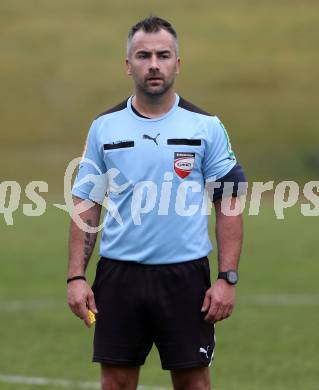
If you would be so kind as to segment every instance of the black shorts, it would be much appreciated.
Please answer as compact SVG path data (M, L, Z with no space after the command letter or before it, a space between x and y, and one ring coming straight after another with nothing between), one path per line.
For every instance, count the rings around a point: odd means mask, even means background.
M207 257L196 260L166 265L144 265L138 263L101 258L98 263L95 280L92 287L95 297L98 313L95 326L93 362L115 365L138 366L143 364L154 342L159 352L163 369L177 369L209 366L213 358L215 342L214 335L214 325L206 323L203 319L205 315L201 310L206 290L210 287L210 271Z

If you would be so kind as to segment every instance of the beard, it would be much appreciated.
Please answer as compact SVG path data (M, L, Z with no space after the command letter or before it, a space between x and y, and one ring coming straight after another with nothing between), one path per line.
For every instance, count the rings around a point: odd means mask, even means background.
M157 77L155 76L150 76L143 81L145 82L136 82L136 88L141 92L146 95L150 97L154 97L164 95L173 85L175 80L175 76L169 79L164 80L166 79L160 76L161 80L158 85L150 85L149 78L150 77Z

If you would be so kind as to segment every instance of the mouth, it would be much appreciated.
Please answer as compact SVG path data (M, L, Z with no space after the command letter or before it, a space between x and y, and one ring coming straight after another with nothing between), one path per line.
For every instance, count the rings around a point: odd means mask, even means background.
M156 77L151 77L146 80L149 81L153 82L156 81L154 82L162 81L162 78Z

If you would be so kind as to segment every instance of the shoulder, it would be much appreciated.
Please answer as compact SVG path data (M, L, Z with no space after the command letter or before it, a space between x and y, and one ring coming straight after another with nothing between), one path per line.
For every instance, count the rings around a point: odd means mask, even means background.
M180 98L178 106L183 109L193 113L198 114L209 117L214 117L214 114L209 113L206 111L200 108L191 102L181 97Z
M88 135L89 140L99 139L100 135L105 131L110 123L113 123L114 118L117 121L123 119L121 113L126 111L127 105L127 98L120 103L106 110L99 114L94 118L92 122L89 130Z
M216 137L216 133L218 134L223 132L223 127L222 123L217 115L210 113L206 111L189 101L181 97L178 105L183 111L183 116L187 115L187 120L191 123L195 124L199 126L205 131L206 137L208 140Z
M126 99L114 106L104 111L96 116L95 120L96 120L104 116L118 112L119 112L126 109L127 107L127 102L128 98Z

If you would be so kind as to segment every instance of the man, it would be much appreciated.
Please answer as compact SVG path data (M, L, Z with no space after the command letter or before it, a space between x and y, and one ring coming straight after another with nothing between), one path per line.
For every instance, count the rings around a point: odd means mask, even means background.
M174 84L180 65L176 32L168 22L158 17L149 17L132 27L128 35L126 64L128 73L134 80L135 94L122 103L98 116L90 128L85 153L72 191L77 208L83 200L91 202L91 207L79 215L88 228L86 232L71 221L68 281L68 301L72 311L89 326L88 308L96 314L93 361L101 363L102 389L137 389L139 371L154 342L158 348L163 368L171 371L172 381L175 389L195 389L206 390L211 388L208 368L214 356L214 323L230 316L234 306L238 264L242 241L242 219L240 215L235 216L225 215L222 211L222 190L212 190L229 182L245 181L243 171L236 161L225 129L217 117L202 111L176 94ZM215 205L219 277L211 286L209 266L207 256L211 249L207 225L208 217L204 206L204 185ZM98 264L92 290L83 277L95 244L97 233L93 228L99 225L101 205L106 192L108 209L100 245L101 258ZM96 196L93 180L84 181L87 176L92 177L98 173L103 177L102 196ZM236 189L228 195L231 203L235 203Z

